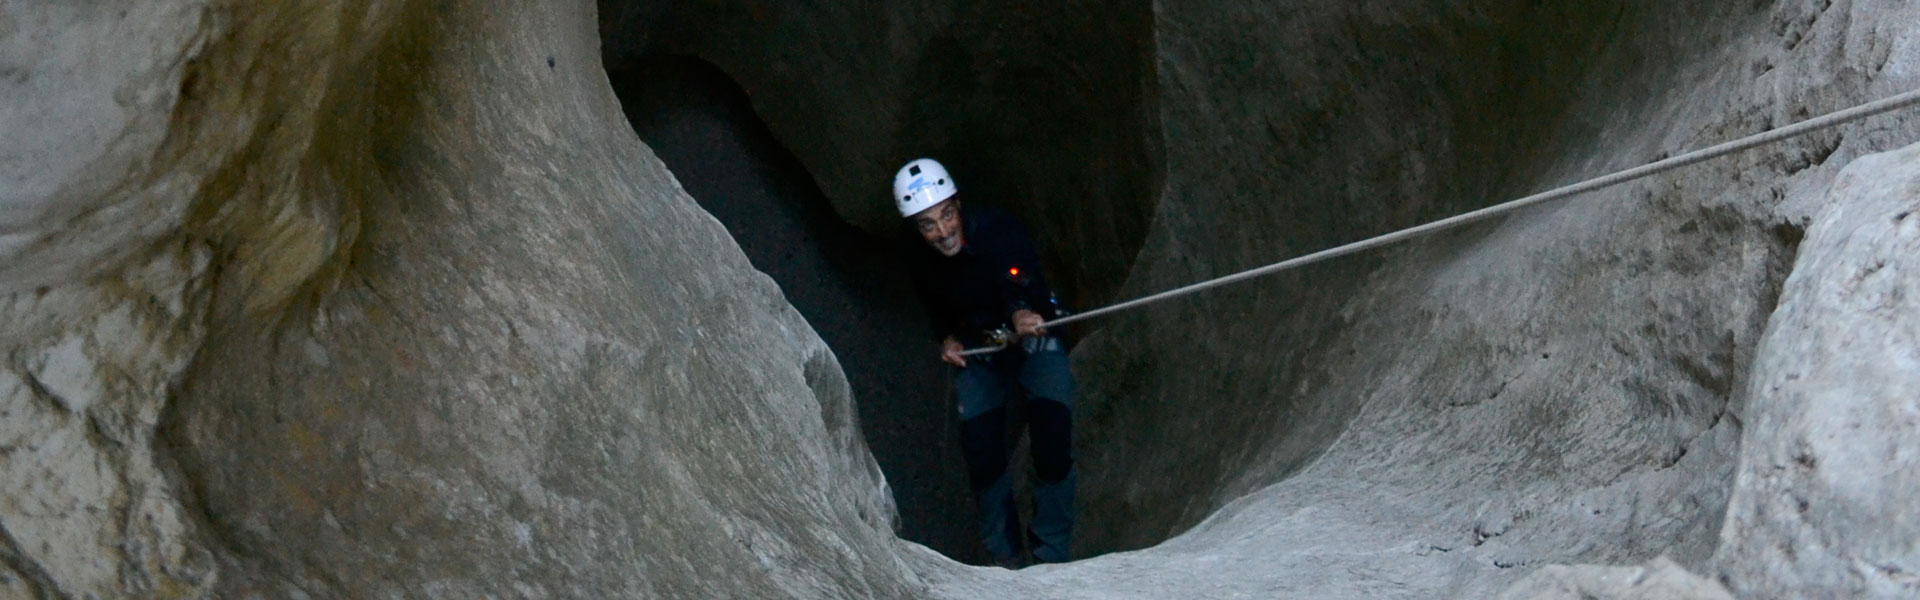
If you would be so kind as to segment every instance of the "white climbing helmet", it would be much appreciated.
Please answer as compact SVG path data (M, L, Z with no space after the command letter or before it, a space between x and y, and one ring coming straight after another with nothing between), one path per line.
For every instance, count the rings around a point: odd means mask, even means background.
M911 217L955 195L957 188L947 170L936 160L921 158L909 162L896 173L893 184L893 198L902 217Z

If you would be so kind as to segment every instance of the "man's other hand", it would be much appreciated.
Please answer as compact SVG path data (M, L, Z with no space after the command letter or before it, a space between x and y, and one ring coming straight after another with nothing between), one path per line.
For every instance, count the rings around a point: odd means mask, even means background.
M1022 309L1013 313L1012 318L1017 333L1023 336L1030 336L1037 337L1046 335L1046 330L1040 325L1045 321L1036 313L1027 309Z
M959 367L965 367L967 362L965 357L961 353L964 349L963 345L952 337L948 337L942 343L942 351L941 358L944 362Z

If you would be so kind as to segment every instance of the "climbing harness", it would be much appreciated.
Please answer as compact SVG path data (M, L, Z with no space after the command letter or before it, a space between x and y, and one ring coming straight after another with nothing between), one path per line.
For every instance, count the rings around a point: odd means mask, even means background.
M1475 222L1545 202L1563 199L1691 165L1727 155L1920 104L1920 89L1891 97L1659 161L1421 225L1252 269L1100 308L1043 322L1040 327L1053 327L1127 310L1229 284L1307 265ZM1012 344L1002 344L961 351L961 356L973 356L1001 351Z

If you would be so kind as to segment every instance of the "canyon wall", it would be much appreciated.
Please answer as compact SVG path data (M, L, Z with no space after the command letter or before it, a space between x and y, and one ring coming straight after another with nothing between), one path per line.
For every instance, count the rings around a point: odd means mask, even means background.
M1891 114L1427 239L1095 322L1076 351L1083 561L1014 571L967 567L894 537L895 501L866 446L841 362L769 279L631 132L606 70L654 54L692 54L728 72L846 221L876 232L894 227L882 196L892 168L915 154L950 158L970 192L1033 221L1075 303L1087 306L1189 283L1650 161L1920 87L1920 8L1893 0L1800 0L1732 5L1520 2L968 5L904 4L634 6L608 0L525 7L494 1L354 3L305 8L180 0L130 7L26 1L0 8L0 413L0 594L9 597L1273 597L1488 597L1504 592L1675 596L1913 595L1911 404L1913 161L1920 118Z
M7 336L4 589L9 597L913 596L916 579L893 554L894 505L860 434L847 386L834 355L628 129L600 64L593 7L579 2L529 10L500 3L350 3L323 8L175 2L135 10L35 3L7 7L8 55L33 58L6 92L34 103L8 114L9 130L34 134L8 146Z

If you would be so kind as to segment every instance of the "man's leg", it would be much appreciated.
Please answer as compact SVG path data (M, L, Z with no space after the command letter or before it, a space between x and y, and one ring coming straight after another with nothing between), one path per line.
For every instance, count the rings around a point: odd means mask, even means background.
M1028 393L1028 422L1032 459L1038 479L1034 488L1035 515L1029 532L1035 558L1044 562L1064 562L1070 560L1070 546L1074 517L1074 496L1075 480L1072 457L1072 404L1074 385L1067 356L1056 338L1048 338L1050 343L1043 344L1026 359L1019 380Z
M969 480L977 505L979 530L983 544L996 562L1008 563L1016 560L1019 554L1019 521L1012 494L1008 466L1006 410L1006 388L996 364L991 359L974 359L961 371L957 384L963 453L967 463Z

